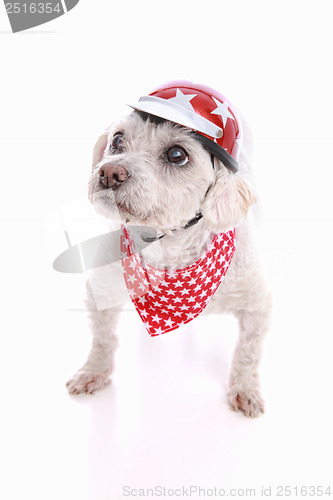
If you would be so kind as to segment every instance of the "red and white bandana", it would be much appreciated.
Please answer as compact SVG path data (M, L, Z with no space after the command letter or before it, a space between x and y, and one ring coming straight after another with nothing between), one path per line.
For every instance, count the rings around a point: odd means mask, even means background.
M122 262L124 277L131 299L137 310L150 336L156 336L175 329L193 319L203 311L221 283L229 267L236 248L234 242L235 230L233 229L225 233L216 234L203 256L191 266L173 271L158 269L143 263L142 257L136 253L128 230L124 225L122 229L121 242Z

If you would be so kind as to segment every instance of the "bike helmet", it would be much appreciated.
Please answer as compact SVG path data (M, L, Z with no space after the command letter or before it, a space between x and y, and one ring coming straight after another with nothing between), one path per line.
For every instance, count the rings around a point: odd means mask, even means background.
M224 96L215 90L206 86L186 81L172 81L159 86L152 91L149 95L141 97L137 103L130 105L133 109L173 122L191 129L194 133L197 140L201 142L208 151L222 161L225 166L234 172L238 172L238 161L242 137L241 123L234 108Z

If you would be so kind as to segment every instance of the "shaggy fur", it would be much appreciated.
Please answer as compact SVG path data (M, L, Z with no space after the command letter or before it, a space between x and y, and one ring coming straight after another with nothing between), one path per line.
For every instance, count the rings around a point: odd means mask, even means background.
M144 257L147 263L159 268L184 268L200 258L210 243L215 233L225 231L236 225L236 252L223 283L219 288L206 308L205 313L233 313L239 321L239 339L235 350L230 374L228 399L232 409L243 411L246 416L256 417L265 409L260 393L257 369L259 364L262 341L268 328L271 302L252 244L250 231L246 216L249 208L257 201L253 191L242 175L249 170L249 141L246 129L244 143L240 158L240 172L235 174L226 169L222 163L215 158L213 168L210 155L186 128L167 122L157 124L143 119L137 111L120 121L113 124L99 138L93 151L93 167L89 185L89 197L98 212L111 219L117 217L129 224L149 226L167 235L159 241L152 244L144 250ZM87 362L67 383L70 394L91 393L108 385L114 366L114 354L118 345L117 326L120 310L117 306L128 297L119 266L112 264L108 279L105 268L92 271L88 279L86 305L93 338L91 350ZM112 189L101 189L100 173L111 166L117 172L126 170L128 178ZM188 152L189 162L182 168L169 163L164 152L174 145L179 145ZM201 210L203 217L197 225L187 229L181 228ZM115 149L111 146L114 135L119 132L123 134L119 147Z

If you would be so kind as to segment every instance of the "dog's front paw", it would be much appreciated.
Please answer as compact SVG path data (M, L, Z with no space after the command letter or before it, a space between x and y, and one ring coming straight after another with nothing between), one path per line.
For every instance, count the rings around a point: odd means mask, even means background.
M66 384L69 394L78 394L82 393L93 394L97 390L103 389L109 385L111 381L108 375L101 373L96 373L83 370L79 370Z
M229 404L234 411L238 412L239 410L243 411L245 416L255 418L253 417L257 417L262 413L264 413L264 403L259 391L258 389L248 391L244 391L236 390L231 389L228 395Z

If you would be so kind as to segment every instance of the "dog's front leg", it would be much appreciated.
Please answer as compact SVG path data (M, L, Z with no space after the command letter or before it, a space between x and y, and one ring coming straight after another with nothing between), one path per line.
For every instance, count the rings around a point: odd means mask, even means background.
M271 306L271 300L268 294L265 306L261 310L253 311L244 310L238 311L235 314L239 322L239 338L234 352L229 383L229 392L228 396L229 402L234 411L242 410L246 416L255 417L264 412L264 404L260 393L258 372L263 338L268 329Z
M118 340L116 332L118 321L121 311L121 307L98 310L89 284L88 283L87 290L86 306L90 328L93 336L91 349L87 361L77 373L68 381L66 385L70 394L78 394L84 392L90 394L109 385L110 381L110 375L114 368L114 358L115 352L118 346Z

